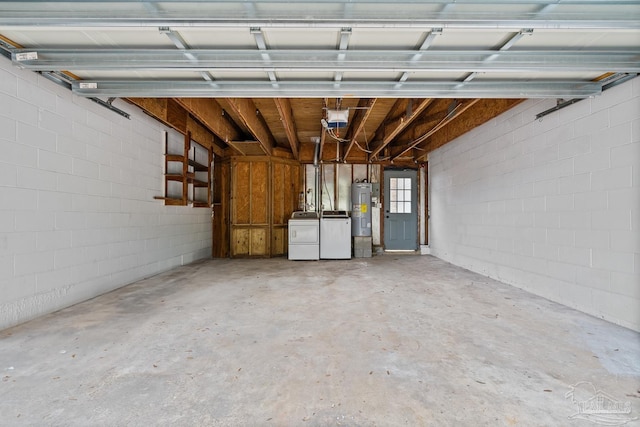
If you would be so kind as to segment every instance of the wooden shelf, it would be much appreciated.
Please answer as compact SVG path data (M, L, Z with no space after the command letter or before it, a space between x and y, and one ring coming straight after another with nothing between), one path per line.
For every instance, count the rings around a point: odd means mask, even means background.
M161 198L157 198L164 200L165 204L166 205L170 205L175 206L184 205L184 203L182 199L172 198L163 197Z
M166 161L169 162L180 162L180 163L184 162L184 157L183 155L173 154L166 154L165 157Z
M209 184L206 182L198 180L192 180L189 182L192 182L194 186L198 188L202 188L209 187Z
M192 166L194 169L194 171L201 172L208 171L208 167L207 166L197 162L195 160L189 159L188 162L189 166Z
M208 185L209 185L207 181L200 180L196 178L196 176L194 172L188 172L187 175L187 179L189 183L191 183L196 187L200 187L198 188L204 187L208 187Z
M167 180L172 181L176 181L181 182L184 180L184 176L177 174L166 174L165 177Z
M187 133L184 139L184 144L182 148L183 154L169 152L169 142L165 135L165 182L164 197L154 197L165 201L165 205L181 205L185 206L190 204L194 207L211 207L211 179L209 166L213 160L212 151L195 142L191 141L191 134ZM206 193L200 190L196 193L196 189L206 189ZM170 182L181 183L169 185Z

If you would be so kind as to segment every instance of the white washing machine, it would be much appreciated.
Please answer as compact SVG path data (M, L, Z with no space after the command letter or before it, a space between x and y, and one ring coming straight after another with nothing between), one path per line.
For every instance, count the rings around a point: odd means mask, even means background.
M317 212L311 212L299 211L293 213L288 222L288 260L319 260L320 256L320 238L319 215Z
M320 221L320 259L351 259L351 219L346 211L323 211Z

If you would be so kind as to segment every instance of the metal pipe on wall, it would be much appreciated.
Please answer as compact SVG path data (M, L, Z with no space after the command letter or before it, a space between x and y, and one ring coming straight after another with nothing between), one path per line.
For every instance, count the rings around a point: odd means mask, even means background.
M320 152L320 147L321 145L319 140L318 140L315 147L314 152L313 164L315 169L315 203L316 211L319 212L321 211L320 205L321 203L321 191L320 168L319 160Z

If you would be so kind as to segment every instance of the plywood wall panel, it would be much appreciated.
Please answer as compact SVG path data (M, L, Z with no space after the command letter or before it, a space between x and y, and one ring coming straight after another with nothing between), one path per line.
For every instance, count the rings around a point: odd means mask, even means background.
M233 241L231 252L233 257L242 256L246 256L250 254L250 229L245 227L234 227L232 231L232 243Z
M292 202L295 198L296 202L298 198L298 193L296 188L292 184L292 170L294 166L290 164L285 164L287 165L283 165L283 181L281 193L282 193L283 213L283 219L282 224L286 224L291 215L292 209L291 211Z
M283 255L287 253L287 244L288 230L286 226L273 226L271 232L271 256L279 256Z
M268 256L270 253L270 248L269 231L268 227L255 227L250 229L250 248L249 255L254 256Z
M232 166L233 174L232 186L233 190L232 197L233 202L232 223L237 225L242 224L251 224L251 214L250 210L252 193L251 188L251 163L245 162L237 162Z
M293 211L297 209L298 193L301 187L300 180L301 167L299 162L289 159L260 156L245 156L230 158L233 172L232 196L234 201L234 212L230 226L233 230L231 241L231 257L258 257L279 256L287 254L288 221ZM248 237L243 232L234 230L247 229ZM248 209L244 212L239 211L244 208Z
M249 193L251 201L250 206L251 215L250 218L250 223L254 225L262 224L267 226L269 222L269 163L265 161L251 162L251 185Z

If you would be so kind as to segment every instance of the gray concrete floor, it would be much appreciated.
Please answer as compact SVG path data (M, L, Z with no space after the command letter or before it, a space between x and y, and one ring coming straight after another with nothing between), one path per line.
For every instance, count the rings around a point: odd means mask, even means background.
M335 426L452 425L593 426L607 419L637 423L640 415L640 336L636 333L427 256L384 255L365 260L304 262L281 259L249 260L208 260L182 267L0 333L0 425L30 425ZM609 397L621 405L617 414L588 413L578 405L597 395Z

